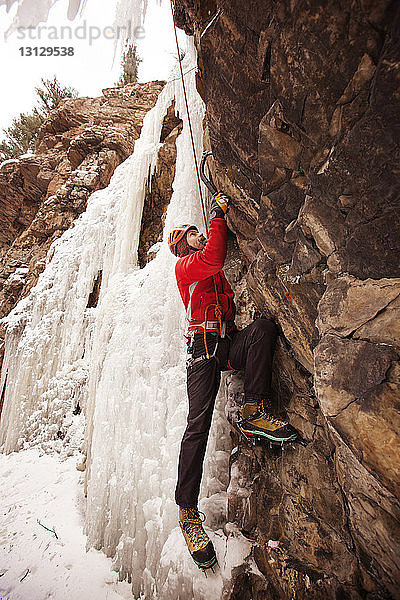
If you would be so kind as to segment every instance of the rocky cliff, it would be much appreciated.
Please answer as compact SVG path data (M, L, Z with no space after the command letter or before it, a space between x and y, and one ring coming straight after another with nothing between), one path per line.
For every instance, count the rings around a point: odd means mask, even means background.
M399 363L400 268L399 263L399 51L400 13L398 4L383 0L375 2L292 2L256 0L245 6L236 0L230 2L175 0L176 23L195 39L198 51L198 90L205 101L209 143L215 159L213 173L216 183L233 198L228 223L237 241L245 279L236 276L236 286L248 293L258 312L272 317L282 329L275 364L274 400L302 433L308 444L279 451L243 448L232 457L228 515L254 542L254 555L259 571L238 569L230 598L240 600L280 598L384 599L400 597L400 531L399 476L400 472ZM228 385L231 410L241 403L240 382L232 378ZM253 305L245 298L241 316L250 320Z

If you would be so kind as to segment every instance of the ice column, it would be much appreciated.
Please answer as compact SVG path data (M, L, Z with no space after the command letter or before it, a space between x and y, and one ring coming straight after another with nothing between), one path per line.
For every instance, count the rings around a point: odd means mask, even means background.
M177 510L173 500L179 447L186 420L187 406L185 372L184 313L174 277L173 260L165 242L154 260L143 269L122 274L116 270L100 303L93 344L94 361L89 384L89 401L93 409L88 498L87 532L89 543L115 557L115 566L123 576L131 576L134 594L144 593L149 598L159 593L159 574L161 553L171 531L177 524ZM192 222L202 228L201 211L193 162L189 131L179 80L175 85L176 108L184 122L183 133L177 138L177 160L172 199L168 209L164 233L164 239L175 223ZM216 494L225 488L227 471L226 437L214 434L209 445L204 494ZM195 89L193 70L186 77L193 129L200 157L203 129L203 104ZM191 49L185 59L185 71L191 69ZM121 247L129 243L121 230ZM222 417L217 411L215 428ZM224 474L220 482L219 471Z

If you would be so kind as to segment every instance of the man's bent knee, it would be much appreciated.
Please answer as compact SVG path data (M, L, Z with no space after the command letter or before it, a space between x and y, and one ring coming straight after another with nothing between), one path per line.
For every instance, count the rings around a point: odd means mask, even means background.
M259 318L252 323L253 329L254 334L262 335L266 335L272 339L276 338L278 334L278 330L276 325L272 320L268 319Z

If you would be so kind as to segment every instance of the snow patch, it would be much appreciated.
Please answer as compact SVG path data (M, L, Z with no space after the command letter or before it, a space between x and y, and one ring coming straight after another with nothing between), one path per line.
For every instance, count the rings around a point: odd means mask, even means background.
M162 243L160 242L158 242L156 243L150 247L148 251L147 250L147 255L151 254L152 253L158 253L162 246Z
M76 470L74 457L61 461L55 456L43 454L36 448L25 451L0 456L0 478L4 482L0 490L0 510L2 517L0 532L0 597L9 600L41 600L45 598L79 600L132 600L130 584L118 582L118 574L112 571L112 561L102 553L93 549L86 552L85 547L86 539L82 532L83 521L86 508L81 476Z

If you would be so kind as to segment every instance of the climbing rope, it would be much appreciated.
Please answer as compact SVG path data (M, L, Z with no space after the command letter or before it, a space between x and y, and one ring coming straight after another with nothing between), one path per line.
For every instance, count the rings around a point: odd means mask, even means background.
M184 95L185 104L187 112L188 121L190 133L194 161L198 185L199 195L201 203L203 218L206 231L208 235L208 229L206 217L203 197L201 189L199 169L196 154L193 132L192 128L185 84L181 58L178 41L177 32L174 13L173 0L170 0L171 10L174 29L174 32L177 50L177 54L179 65Z
M178 39L174 13L173 0L170 0L171 9L177 52L185 103L187 114L194 161L201 204L202 212L206 232L208 235L208 229L206 216L203 197L201 189L200 176L196 153L193 133L190 116L183 70L181 57L179 49ZM219 302L218 292L216 283L215 276L212 276L213 280L216 302L207 306L205 313L204 328L204 340L206 356L209 357L206 334L207 332L207 314L210 307L215 307L215 314L218 320L220 332L222 336L222 308Z

